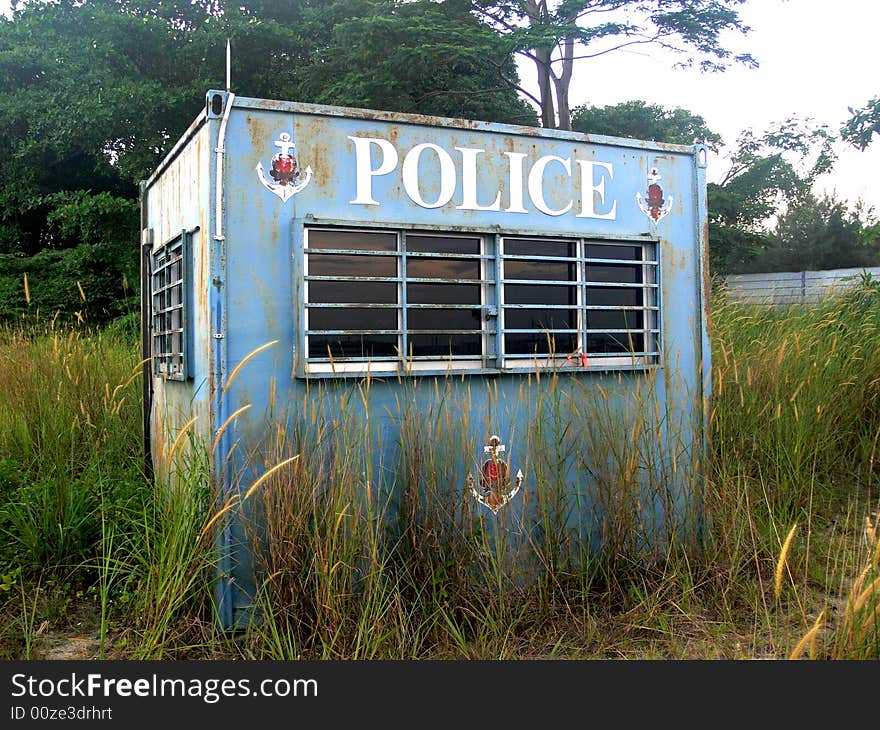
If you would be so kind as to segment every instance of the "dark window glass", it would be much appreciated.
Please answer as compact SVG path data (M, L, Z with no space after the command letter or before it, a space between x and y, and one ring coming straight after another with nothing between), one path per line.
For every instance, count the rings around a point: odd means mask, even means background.
M477 308L472 310L466 309L433 309L407 308L407 325L410 330L457 330L472 329L477 330L481 329L481 310Z
M309 336L308 340L309 348L308 356L316 358L328 358L328 347L333 358L354 357L384 357L395 356L397 352L398 339L396 335L356 335L335 335Z
M480 238L461 238L453 237L406 235L406 248L408 252L480 254Z
M588 282L629 283L642 283L642 266L620 265L600 265L586 264L586 279Z
M642 311L630 310L590 310L586 312L587 318L587 329L644 329L644 314Z
M518 239L506 238L504 242L504 254L509 255L527 255L561 257L574 257L576 252L576 243L572 241L567 241L536 239Z
M397 257L393 256L340 255L328 254L320 255L312 254L308 258L309 275L320 276L357 277L397 277Z
M545 310L541 309L507 309L505 313L505 329L538 329L542 330L563 329L577 329L577 323L576 310L556 309Z
M310 229L308 235L308 249L337 249L356 250L397 251L397 235L393 233L383 232L351 231L341 231L321 229Z
M313 308L308 309L309 315L309 330L364 330L387 329L393 330L398 328L397 309L361 308Z
M461 355L481 355L481 338L480 334L468 335L450 335L439 333L435 335L413 335L408 338L410 355L414 357L441 357Z
M480 279L480 261L476 260L445 258L409 257L406 264L408 277L417 278L468 279Z
M640 306L642 302L643 289L635 288L593 287L586 287L586 302L588 305L607 306Z
M644 335L640 333L599 333L587 335L587 353L612 354L627 354L644 352Z
M480 285L476 284L422 284L408 283L407 288L407 302L421 304L426 303L449 304L480 304Z
M576 287L559 285L554 286L546 285L520 285L506 284L504 290L505 304L547 304L570 305L576 304Z
M541 332L533 334L529 333L511 334L505 334L505 351L507 355L522 355L527 356L535 354L548 355L551 351L557 355L567 355L577 350L577 336L574 332L565 334Z
M506 279L549 280L572 281L576 280L576 263L542 261L506 260L504 266L504 274Z
M600 258L638 261L642 260L642 246L636 246L607 245L593 244L587 244L585 248L585 254L587 258L599 259Z
M324 281L308 281L309 303L397 303L397 284L392 282L346 282Z

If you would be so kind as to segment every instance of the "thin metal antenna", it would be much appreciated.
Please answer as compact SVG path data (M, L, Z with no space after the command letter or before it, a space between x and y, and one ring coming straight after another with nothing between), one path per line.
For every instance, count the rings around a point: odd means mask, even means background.
M231 46L230 39L227 39L226 52L226 89L227 93L231 91Z

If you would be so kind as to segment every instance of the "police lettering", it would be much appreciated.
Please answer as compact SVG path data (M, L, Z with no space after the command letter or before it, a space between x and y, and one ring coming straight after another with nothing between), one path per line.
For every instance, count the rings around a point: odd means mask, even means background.
M355 197L349 203L360 205L381 205L374 195L373 181L399 171L404 193L414 204L427 209L440 208L459 198L455 195L460 191L460 203L454 207L459 210L482 211L500 211L525 214L531 212L527 206L547 216L562 216L574 210L577 218L616 220L616 200L606 200L606 181L613 180L613 165L608 162L550 155L539 156L527 169L527 153L504 151L505 160L486 160L486 151L480 148L454 147L454 154L434 143L420 143L408 150L401 161L399 152L392 142L379 138L348 136L355 147ZM506 169L506 184L482 197L476 181L490 179L485 170L480 176L480 166L493 163ZM421 164L431 164L438 174L434 185L424 185L418 174ZM566 198L562 185L548 185L548 180L567 179L575 194Z

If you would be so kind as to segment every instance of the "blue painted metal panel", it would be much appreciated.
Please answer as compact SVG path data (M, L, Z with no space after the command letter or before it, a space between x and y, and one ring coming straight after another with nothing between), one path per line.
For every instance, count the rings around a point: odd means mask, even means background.
M511 467L526 471L524 496L505 507L506 519L527 531L534 504L524 497L544 444L534 425L543 400L562 399L576 430L577 451L566 456L565 476L571 528L584 543L601 543L603 497L595 488L602 475L583 476L600 456L589 439L607 425L596 420L604 412L631 426L617 435L622 442L645 427L657 449L648 473L682 473L702 460L704 413L709 385L709 353L706 327L705 176L702 149L517 127L242 98L209 91L210 155L199 183L212 191L203 238L211 241L210 285L203 298L212 352L199 367L209 374L213 433L238 409L250 406L221 437L213 461L218 487L228 495L248 488L268 462L267 423L295 423L309 413L337 420L341 398L353 398L350 406L363 421L365 442L374 445L364 470L379 494L399 490L394 467L400 456L401 409L422 415L436 412L439 391L463 422L462 448L446 457L457 480L446 487L465 491L465 475L479 465L488 436L497 433L510 450ZM475 233L483 238L486 329L483 354L465 374L456 369L459 363L437 362L420 374L407 374L405 365L370 379L365 397L364 372L342 377L310 371L306 364L305 291L306 276L304 248L308 229L321 225L392 231L401 238L409 232ZM657 321L645 326L646 339L658 334L659 355L635 359L558 360L559 379L527 367L510 367L502 352L504 335L524 329L493 324L504 309L502 239L512 236L555 237L581 241L631 242L653 252L641 268L659 280L633 287L656 299ZM250 536L233 514L223 535L219 593L223 625L246 623L255 587ZM672 513L699 512L699 490L674 476L668 489L651 491L640 508L652 539L663 540ZM398 290L399 331L407 331L407 256L397 252L398 274L388 278ZM578 248L577 266L586 266L585 248ZM582 283L578 311L588 311ZM212 111L210 100L217 94L222 104ZM571 332L584 336L589 328L580 325ZM362 287L358 272L349 283ZM442 375L451 366L456 377Z

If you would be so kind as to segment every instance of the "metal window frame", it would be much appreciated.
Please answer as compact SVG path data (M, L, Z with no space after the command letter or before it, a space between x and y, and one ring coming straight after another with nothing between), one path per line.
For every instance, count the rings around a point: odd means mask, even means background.
M150 254L150 290L151 304L150 339L152 376L168 381L185 381L189 375L189 349L190 329L188 325L189 289L191 278L191 238L195 230L182 229L178 235L153 248ZM181 312L179 326L173 327L173 314L176 310ZM179 276L171 278L174 265L179 263ZM179 291L179 302L173 303L175 290Z
M299 304L302 328L297 339L304 350L298 375L308 378L398 375L418 375L528 373L538 369L583 370L644 370L662 366L660 346L662 333L660 241L656 236L553 234L525 231L504 233L494 229L473 229L456 226L408 226L367 222L320 220L308 217L302 225L302 300ZM644 335L645 351L626 354L587 352L586 367L568 357L574 353L556 353L553 357L505 353L505 334L519 331L504 327L505 310L522 307L553 308L553 305L526 305L504 304L505 284L528 284L530 280L504 280L504 262L517 259L559 261L576 264L576 281L533 280L535 284L577 286L577 306L559 305L558 309L577 309L577 352L581 352L589 333L636 333ZM448 309L453 308L476 309L472 304L412 304L407 301L407 283L480 283L480 310L484 313L479 330L459 331L481 333L482 351L480 355L442 357L431 356L403 357L410 335L422 332L408 329L407 310L414 308ZM398 354L378 357L310 357L308 353L309 335L356 334L392 334L398 337ZM340 280L349 281L381 281L397 283L397 303L310 303L309 281ZM318 307L396 309L398 326L397 330L310 330L309 310ZM393 277L356 277L310 276L309 253L397 257L397 275ZM352 249L309 249L309 233L313 230L395 234L397 241L395 252ZM419 257L480 260L480 280L450 280L407 277L407 260ZM504 255L503 240L523 238L575 242L575 257ZM480 239L480 254L409 252L404 249L407 236ZM641 329L587 329L585 313L591 310L637 310L645 312ZM587 264L642 265L642 283L588 282L585 276ZM643 292L641 306L590 305L586 300L587 286L636 288ZM642 252L641 260L586 258L586 245L637 246ZM454 335L460 330L441 330Z
M617 368L643 369L660 363L660 246L657 240L582 236L509 234L501 236L499 261L500 269L498 283L501 290L501 326L499 330L500 367L505 371L526 368L568 368L572 363L594 369ZM577 347L574 353L507 353L505 334L540 332L577 334ZM576 286L576 305L509 304L504 300L504 293L507 285ZM545 309L576 310L577 327L545 330L506 327L507 312L514 309ZM575 265L575 278L566 280L543 280L507 279L505 265L507 261L548 261ZM600 333L639 334L643 336L644 350L630 353L613 353L591 352L586 348L587 335ZM505 242L523 239L575 243L574 256L549 256L505 253ZM644 311L642 328L586 328L587 311ZM589 264L604 265L642 265L642 283L592 282L586 277ZM638 306L624 305L593 305L588 302L587 288L633 288L642 292L642 304ZM642 252L641 260L611 259L586 257L587 245L638 247Z
M309 224L303 227L303 337L305 370L307 374L367 374L449 372L483 370L487 368L486 343L492 333L488 330L486 318L481 319L481 328L470 330L413 330L408 325L408 309L461 309L486 311L493 308L487 303L488 287L495 283L486 279L487 264L493 257L486 253L486 234L480 232L431 230L390 227L337 226ZM395 335L398 339L397 354L373 357L316 357L309 354L309 336L329 334L378 334ZM311 330L309 311L318 308L357 308L396 309L398 325L397 330ZM397 303L314 303L310 301L310 282L324 280L397 283ZM397 275L393 277L350 276L342 277L312 275L309 270L311 253L318 255L392 256L397 259ZM447 357L410 355L409 337L421 334L435 334L442 332L448 334L479 334L483 351L480 355L451 355ZM312 249L309 244L310 231L326 230L360 233L388 233L397 236L396 251L376 251L364 249ZM476 304L442 304L412 303L408 301L408 284L445 284L480 284L480 302ZM435 277L407 277L407 262L419 258L444 258L480 261L480 279L446 279ZM479 241L479 253L471 254L408 251L405 244L408 236L472 239Z

